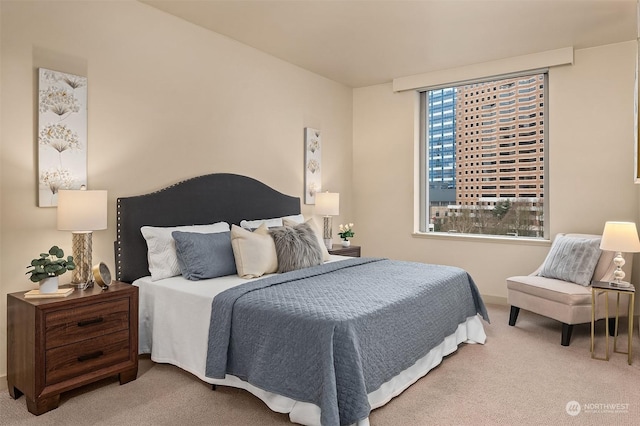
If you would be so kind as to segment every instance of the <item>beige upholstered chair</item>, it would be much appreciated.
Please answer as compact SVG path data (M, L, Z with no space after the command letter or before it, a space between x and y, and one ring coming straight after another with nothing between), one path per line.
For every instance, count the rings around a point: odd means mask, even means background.
M526 276L515 276L507 279L508 297L508 302L511 306L509 325L515 326L519 311L522 309L560 321L562 325L561 345L569 346L573 325L591 322L592 303L591 298L591 286L585 286L561 280L543 277L537 275L541 269L542 265L535 272ZM605 281L612 280L615 267L612 261L615 253L607 251L602 251L591 281ZM596 302L596 320L604 318L605 314L604 294L601 294ZM633 256L624 252L623 256L626 262L623 268L627 281L631 276ZM609 297L609 315L612 319L615 315L616 297L612 293ZM628 311L628 298L622 297L620 301L620 316L626 316ZM574 234L558 234L577 237L599 238L599 235ZM613 328L614 321L609 321L610 333Z

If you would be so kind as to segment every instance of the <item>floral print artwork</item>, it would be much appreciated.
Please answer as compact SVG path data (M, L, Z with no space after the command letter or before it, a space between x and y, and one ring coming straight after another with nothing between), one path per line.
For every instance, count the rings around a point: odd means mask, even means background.
M305 128L305 196L304 200L305 204L315 204L315 193L321 190L321 142L320 131L312 128Z
M87 78L70 74L39 68L39 110L38 139L39 181L39 207L57 206L57 194L60 189L78 189L87 182Z

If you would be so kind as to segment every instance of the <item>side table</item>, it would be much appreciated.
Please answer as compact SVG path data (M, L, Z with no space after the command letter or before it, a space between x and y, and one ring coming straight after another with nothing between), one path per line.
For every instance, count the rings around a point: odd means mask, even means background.
M591 358L601 360L609 360L609 293L616 293L616 311L615 320L614 343L613 351L616 353L628 354L628 364L632 365L632 346L633 322L635 287L632 285L625 287L618 286L614 283L606 282L594 282L592 285L592 307L591 330ZM599 358L595 356L594 345L594 334L596 303L597 295L605 293L605 316L606 326L605 341L606 349L604 358ZM628 314L628 347L627 352L617 351L617 341L619 318L620 295L627 295L629 299Z
M336 245L334 244L331 249L327 250L330 254L346 256L355 257L361 257L361 247L357 246L351 245L347 247L343 247L342 245Z

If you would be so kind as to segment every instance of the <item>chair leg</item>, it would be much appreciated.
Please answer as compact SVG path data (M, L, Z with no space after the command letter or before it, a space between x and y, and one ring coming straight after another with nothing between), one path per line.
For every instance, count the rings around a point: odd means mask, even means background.
M516 321L520 310L520 308L515 306L511 306L510 313L509 322L509 326L515 326Z
M615 335L615 318L609 318L608 324L608 328L609 336L614 337Z
M562 323L562 330L561 345L564 346L569 346L573 327L573 325L565 324L567 323Z

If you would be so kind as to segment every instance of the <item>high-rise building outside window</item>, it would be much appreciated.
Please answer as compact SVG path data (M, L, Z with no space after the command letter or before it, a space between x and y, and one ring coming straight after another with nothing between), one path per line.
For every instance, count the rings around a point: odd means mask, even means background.
M484 81L428 90L421 93L422 181L421 231L509 236L514 237L544 237L545 197L546 88L547 73L539 73Z

